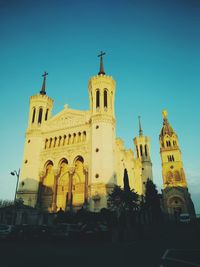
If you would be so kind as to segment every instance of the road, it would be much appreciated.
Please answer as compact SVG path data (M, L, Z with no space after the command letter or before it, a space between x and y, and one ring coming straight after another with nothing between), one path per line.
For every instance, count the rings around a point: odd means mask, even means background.
M32 241L0 241L0 267L7 267L41 267L39 266L58 267L70 266L77 267L83 266L92 267L106 267L113 266L117 267L134 266L138 267L181 266L193 266L169 262L167 259L163 260L161 259L165 252L172 249L179 250L178 254L183 260L187 260L186 254L188 255L190 261L195 261L200 267L199 253L195 253L195 250L200 251L200 236L198 231L191 227L188 232L186 228L178 232L179 228L172 230L163 230L156 235L152 231L148 231L148 234L134 241L120 242L113 243L111 242L82 242L74 242ZM169 255L176 257L177 253L173 251Z

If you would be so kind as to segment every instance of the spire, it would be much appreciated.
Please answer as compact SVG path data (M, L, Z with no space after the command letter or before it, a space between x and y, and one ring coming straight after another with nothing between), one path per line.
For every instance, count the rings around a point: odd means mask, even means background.
M101 51L99 55L97 56L100 57L100 70L98 74L99 75L103 74L104 75L105 75L103 63L103 55L107 54L106 53Z
M169 134L167 135L172 136L173 133L175 133L173 129L168 121L168 117L167 117L168 115L167 110L164 109L162 112L163 120L163 127L162 127L160 136L162 137L163 136L166 134Z
M168 114L166 109L165 108L162 112L163 120L166 121L167 121L167 118Z
M138 116L139 124L139 136L142 136L143 134L141 123L141 119L140 121L141 116Z
M42 90L41 88L40 94L45 95L46 95L46 90L45 92L46 87L45 89L46 85L46 76L49 74L45 71L43 75L42 74L43 79Z

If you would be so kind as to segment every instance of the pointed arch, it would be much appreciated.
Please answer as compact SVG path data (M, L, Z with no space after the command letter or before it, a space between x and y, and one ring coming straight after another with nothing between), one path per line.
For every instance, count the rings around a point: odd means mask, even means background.
M51 177L54 177L53 170L54 165L52 161L50 160L48 160L44 165L45 174L42 181L42 184L46 186L53 186L53 181L51 180L55 179Z
M168 184L172 183L173 179L173 173L170 171L168 171L166 175L166 179L167 177L166 181Z
M53 161L49 160L44 164L45 174L43 178L42 176L42 179L40 187L40 196L39 196L42 209L48 211L52 210L53 197L54 191L54 184L55 180L53 167L54 167Z
M84 163L84 158L80 155L79 155L75 157L73 162L74 162L75 165L76 161L80 161L80 162Z
M68 165L68 161L66 158L62 158L59 162L58 167L59 165L59 174L57 178L56 185L57 190L56 191L56 205L58 209L62 208L62 210L64 210L66 209L67 201L67 197L69 190L69 178Z
M181 177L179 171L174 171L174 178L176 182L180 182L181 181Z

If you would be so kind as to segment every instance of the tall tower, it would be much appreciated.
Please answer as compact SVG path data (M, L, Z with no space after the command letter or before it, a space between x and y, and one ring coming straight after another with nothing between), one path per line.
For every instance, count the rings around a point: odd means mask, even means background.
M40 160L39 160L41 148L44 144L42 134L43 125L51 118L51 114L53 106L53 100L46 95L46 76L49 75L45 72L42 76L43 76L43 81L42 88L39 94L34 95L30 97L28 125L26 132L24 150L24 154L23 159L20 176L20 182L18 190L17 197L23 199L25 205L29 205L34 207L36 205L39 181L39 166Z
M141 123L140 116L138 117L139 123L139 136L135 137L134 140L134 145L137 157L137 158L141 160L142 167L142 171L141 182L140 180L137 184L136 182L138 188L135 190L141 195L145 195L145 185L147 181L147 179L153 180L152 168L152 164L150 156L150 138L146 136L143 135L143 133Z
M178 218L180 213L188 213L193 217L195 213L194 208L190 195L188 191L186 179L182 161L181 152L179 146L178 137L176 133L171 126L168 120L167 115L167 111L164 109L162 113L163 117L163 126L159 137L160 147L160 152L162 164L163 189L163 193L164 207L166 213L172 217L174 216Z
M100 58L100 70L97 76L92 77L89 81L89 86L88 84L90 102L91 122L91 152L90 177L89 181L91 192L91 199L93 199L90 204L91 204L91 209L98 210L98 208L107 207L107 193L113 186L115 182L114 163L115 135L115 119L114 108L115 86L115 82L111 76L107 76L104 71L103 62L103 55L106 54L101 52L99 56Z

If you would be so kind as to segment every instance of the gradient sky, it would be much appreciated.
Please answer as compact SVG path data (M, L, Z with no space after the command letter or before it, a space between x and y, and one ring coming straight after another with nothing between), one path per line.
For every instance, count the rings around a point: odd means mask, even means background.
M141 115L144 134L151 136L151 156L153 164L154 181L160 190L162 186L161 163L159 152L159 135L162 124L162 109L167 108L169 116L169 121L178 134L188 185L198 213L200 213L200 144L199 140L200 124L200 104L200 0L194 0L100 0L45 0L41 1L21 0L0 0L0 120L1 124L0 137L0 199L13 199L16 182L16 178L10 175L10 171L19 168L22 162L24 139L27 122L30 96L40 91L42 83L42 73L46 70L49 74L47 78L47 94L54 99L54 114L60 111L67 102L71 108L84 110L89 108L89 101L87 85L90 77L97 74L99 70L99 62L97 55L100 50L105 51L104 65L106 74L113 76L117 83L115 103L117 124L117 136L123 138L127 148L133 147L132 140L138 133L138 125L137 116Z

